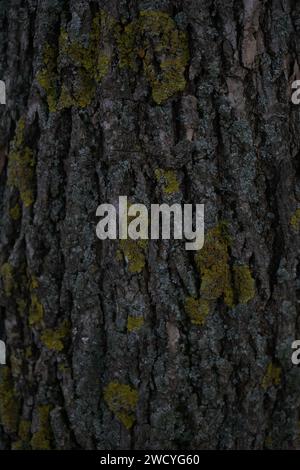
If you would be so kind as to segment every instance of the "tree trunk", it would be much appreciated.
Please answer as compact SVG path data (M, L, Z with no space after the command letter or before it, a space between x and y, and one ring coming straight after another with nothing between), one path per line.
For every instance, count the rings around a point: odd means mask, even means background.
M300 265L299 250L300 209L299 108L291 102L292 82L300 77L300 8L297 0L2 0L0 8L1 33L0 78L6 83L7 103L0 108L0 272L1 337L7 345L7 366L0 366L0 449L257 449L298 448L300 372L291 362L291 345L299 332ZM96 209L101 202L117 205L119 196L127 195L129 203L205 204L205 245L199 252L188 252L181 240L102 240L96 237Z

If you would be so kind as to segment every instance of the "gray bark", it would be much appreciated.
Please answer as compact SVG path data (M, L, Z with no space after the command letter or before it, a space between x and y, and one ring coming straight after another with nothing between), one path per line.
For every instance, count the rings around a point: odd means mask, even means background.
M0 77L7 85L7 105L0 108L0 270L1 339L7 341L8 365L0 368L0 448L103 449L255 449L298 448L300 371L291 363L291 344L299 332L299 217L300 197L299 162L299 108L291 103L291 82L299 78L300 10L295 0L160 0L100 0L92 2L76 0L2 0L0 8L1 37ZM127 195L132 203L204 203L207 239L201 255L186 251L181 241L150 241L147 246L96 239L96 207L103 202L117 203L119 195ZM175 60L175 84L162 74L163 53ZM187 60L172 50L188 40L189 56ZM92 43L93 21L102 12L100 33ZM161 53L158 48L165 40L163 30L170 26L172 40ZM155 19L152 33L146 10L166 13ZM124 52L126 65L122 66L122 37L135 40ZM209 311L200 319L198 299L202 299ZM229 239L219 228L225 221ZM128 25L137 25L131 36ZM216 255L216 264L205 259ZM99 73L95 76L99 51Z

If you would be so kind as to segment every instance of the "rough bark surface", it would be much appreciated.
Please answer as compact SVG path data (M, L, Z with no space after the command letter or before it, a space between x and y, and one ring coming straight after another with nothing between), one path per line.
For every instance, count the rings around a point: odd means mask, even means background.
M0 366L0 449L256 449L297 448L299 429L300 372L291 362L291 344L299 332L300 269L299 235L300 223L299 108L291 103L291 82L300 78L300 3L295 0L1 0L0 77L7 85L7 105L0 108L0 297L1 313L0 334L8 349L8 366ZM206 243L198 254L186 251L182 241L122 242L96 239L97 205L106 202L117 204L119 195L127 195L131 203L205 203Z

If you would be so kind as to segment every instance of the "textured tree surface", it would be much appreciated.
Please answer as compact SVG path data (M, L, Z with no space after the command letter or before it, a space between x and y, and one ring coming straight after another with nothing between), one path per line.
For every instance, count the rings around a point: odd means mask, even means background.
M299 437L300 371L291 363L291 344L299 333L300 269L299 237L300 223L299 107L291 103L291 83L300 77L300 4L294 0L1 0L0 78L7 84L7 105L0 108L0 335L7 345L7 366L0 366L0 449L258 449L297 448ZM131 203L205 203L205 247L199 252L186 251L183 241L101 241L96 238L96 208L104 201L117 205L119 195L127 195Z

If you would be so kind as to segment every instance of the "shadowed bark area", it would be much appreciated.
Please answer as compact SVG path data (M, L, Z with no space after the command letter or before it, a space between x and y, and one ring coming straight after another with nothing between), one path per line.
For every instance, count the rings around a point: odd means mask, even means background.
M8 364L0 367L0 449L257 449L298 448L300 372L291 362L291 344L299 333L300 268L299 247L300 216L299 107L291 103L291 83L300 77L300 5L296 0L97 0L1 0L0 78L7 84L7 106L0 106L0 337L7 342ZM186 251L183 241L101 241L96 238L97 206L107 202L117 206L119 195L127 195L130 203L205 203L205 247L198 253Z

